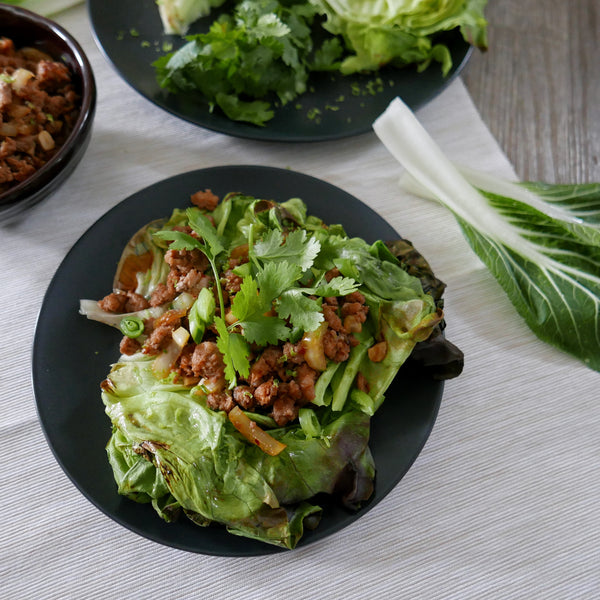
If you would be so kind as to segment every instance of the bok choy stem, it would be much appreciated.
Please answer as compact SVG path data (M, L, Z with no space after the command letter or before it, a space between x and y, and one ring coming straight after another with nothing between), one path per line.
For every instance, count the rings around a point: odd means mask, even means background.
M528 243L517 231L503 220L498 219L498 215L482 198L480 193L461 174L455 165L450 161L410 110L400 99L396 98L373 125L375 132L394 157L404 166L414 179L430 191L432 195L448 208L459 218L469 223L485 236L493 240L501 240L523 255L544 263L548 258L539 253L533 245Z
M496 278L519 313L539 338L575 356L594 369L600 371L600 184L556 185L535 182L521 183L508 182L468 169L458 168L445 155L408 107L399 99L395 99L373 125L375 132L390 152L405 168L408 174L417 184L417 194L436 199L452 211L471 247Z

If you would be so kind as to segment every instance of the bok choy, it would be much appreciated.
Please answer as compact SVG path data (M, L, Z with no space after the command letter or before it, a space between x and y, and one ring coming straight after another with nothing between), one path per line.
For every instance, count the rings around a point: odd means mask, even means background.
M458 168L445 156L408 107L400 99L395 99L373 125L375 133L418 185L420 193L436 199L452 211L471 247L495 277L530 328L540 339L576 357L595 370L600 371L600 184L570 185L554 185L543 183L513 183L499 180L484 174Z

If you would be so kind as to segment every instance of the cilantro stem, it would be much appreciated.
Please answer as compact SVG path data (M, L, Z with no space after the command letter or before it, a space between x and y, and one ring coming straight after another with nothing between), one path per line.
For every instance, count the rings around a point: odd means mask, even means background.
M223 297L222 288L218 271L215 261L211 258L205 253L208 259L212 269L214 275L217 291L220 309L220 313L222 318L224 319L225 315L224 299Z

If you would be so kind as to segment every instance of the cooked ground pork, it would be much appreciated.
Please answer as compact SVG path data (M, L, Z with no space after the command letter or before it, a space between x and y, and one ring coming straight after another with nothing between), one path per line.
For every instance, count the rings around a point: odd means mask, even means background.
M33 48L16 49L12 40L0 37L0 140L0 194L26 179L51 159L65 142L72 130L80 109L80 97L76 90L72 75L66 65Z
M298 418L299 409L315 400L315 386L319 373L311 359L307 362L307 350L302 340L295 343L288 342L254 349L248 376L239 380L232 390L227 387L224 358L217 345L215 328L209 326L198 344L190 338L173 367L178 379L188 385L200 385L206 394L208 407L228 412L237 405L248 411L258 411L271 416L280 427ZM135 307L161 306L171 301L184 290L196 297L203 287L215 289L211 268L204 254L197 250L167 250L165 260L170 269L166 283L158 285L148 300L132 292L119 291L109 295L99 303L103 309L112 312L129 312ZM341 362L348 359L352 347L358 343L353 333L360 332L369 312L363 294L355 292L346 296L324 298L322 304L324 321L327 326L321 338L321 353L330 360ZM154 322L145 321L145 341L124 339L121 344L121 353L130 354L140 351L149 355L157 355L166 347L178 326L189 326L185 310L168 310ZM248 246L241 246L235 249L220 275L227 320L233 299L240 288L243 279L233 272L234 268L248 260ZM198 202L211 202L211 191L206 191L197 196ZM357 384L360 390L367 391L368 385L360 375ZM325 274L329 280L340 274L336 268ZM381 360L385 350L383 345L375 358ZM195 235L190 228L181 228L187 233Z
M141 295L130 291L126 292L118 290L106 296L98 302L101 309L107 312L116 313L123 313L134 312L146 309L150 306L149 302Z
M192 203L200 208L205 209L209 211L213 211L217 206L219 201L219 197L212 193L213 192L209 189L203 191L199 191L193 194L190 199Z

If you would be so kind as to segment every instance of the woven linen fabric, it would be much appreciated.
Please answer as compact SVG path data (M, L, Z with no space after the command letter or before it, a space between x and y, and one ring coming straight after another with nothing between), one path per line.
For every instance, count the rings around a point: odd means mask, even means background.
M61 189L14 224L0 228L0 313L3 331L0 347L0 447L3 453L0 474L0 595L8 600L145 598L254 600L267 598L480 600L489 599L591 599L600 593L600 472L600 404L597 372L534 338L495 281L470 249L449 212L438 204L407 196L397 185L402 170L372 132L348 140L310 144L281 144L238 139L195 127L164 112L134 92L112 69L95 46L85 7L79 6L55 17L81 42L94 67L99 93L93 137L83 161ZM382 502L346 529L306 547L266 557L227 558L188 553L149 541L112 521L80 494L55 461L38 421L32 389L30 357L37 315L47 286L68 250L91 224L127 196L163 178L194 169L227 164L253 164L290 168L325 180L349 192L379 213L425 255L446 286L447 337L465 352L464 374L446 383L442 405L430 439L408 474ZM514 171L479 117L460 79L416 114L437 142L459 163L510 178Z

